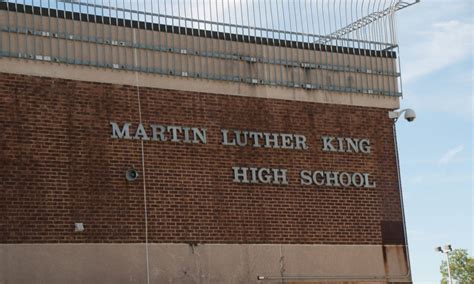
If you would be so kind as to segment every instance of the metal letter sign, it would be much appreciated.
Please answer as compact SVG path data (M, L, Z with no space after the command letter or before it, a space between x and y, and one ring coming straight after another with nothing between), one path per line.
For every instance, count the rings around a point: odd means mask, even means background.
M121 125L115 122L110 122L112 139L136 139L145 141L202 144L207 144L207 133L206 128L170 125L170 126L155 124L144 125L140 123L135 127L130 123L126 122ZM246 147L293 150L305 150L309 149L306 136L298 134L221 129L221 145L228 147ZM303 170L299 172L300 180L300 185L324 187L355 188L375 188L376 184L369 173L315 170ZM239 166L232 166L232 172L233 182L245 184L261 184L288 185L287 169L262 167L262 168ZM370 139L344 137L322 136L321 139L323 152L367 154L371 153Z

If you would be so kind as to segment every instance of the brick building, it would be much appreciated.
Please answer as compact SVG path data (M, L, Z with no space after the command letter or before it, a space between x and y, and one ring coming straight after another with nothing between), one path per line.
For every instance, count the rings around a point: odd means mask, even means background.
M0 93L0 283L297 283L301 282L392 283L411 281L405 232L393 119L388 118L388 112L399 107L400 87L396 49L379 49L369 44L365 46L267 37L262 33L240 35L224 28L211 31L197 27L169 25L122 14L92 14L66 6L44 7L6 1L0 3L1 24ZM125 175L134 169L139 176L135 179Z

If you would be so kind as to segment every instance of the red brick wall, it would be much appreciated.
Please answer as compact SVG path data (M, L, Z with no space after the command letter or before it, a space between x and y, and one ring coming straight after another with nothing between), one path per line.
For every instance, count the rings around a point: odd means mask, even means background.
M401 216L392 128L392 123L383 109L346 106L140 88L143 123L203 127L207 129L208 145L144 142L149 229L149 241L154 242L248 243L382 244L387 235L401 234ZM76 242L144 242L143 174L141 170L141 141L112 139L109 121L139 123L136 87L16 75L0 73L0 243ZM220 144L220 128L303 134L308 138L308 151L279 149L226 147ZM304 169L369 172L378 185L375 189L318 188L300 185L299 172ZM232 166L288 168L289 186L280 186L236 184L232 182ZM322 152L321 135L369 138L372 146L372 154ZM140 172L140 180L130 183L125 181L124 172L129 165L134 165ZM74 233L74 222L84 222L84 233Z

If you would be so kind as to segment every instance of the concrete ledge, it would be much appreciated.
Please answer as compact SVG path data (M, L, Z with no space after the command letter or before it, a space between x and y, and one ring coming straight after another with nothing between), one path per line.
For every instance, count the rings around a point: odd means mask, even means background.
M407 273L404 246L359 245L286 245L244 244L149 244L150 283L256 283L281 282L280 276L287 277L284 283L319 283L323 282L368 283L410 282L410 277ZM1 244L0 249L0 283L146 283L146 244ZM266 277L264 281L257 281L258 275Z
M208 80L150 74L83 66L44 62L22 59L0 58L0 72L67 79L74 80L135 86L146 87L228 95L243 96L308 102L334 104L394 109L399 108L399 98L386 96L351 93L342 93L317 90L309 90L271 86L253 85L238 83Z

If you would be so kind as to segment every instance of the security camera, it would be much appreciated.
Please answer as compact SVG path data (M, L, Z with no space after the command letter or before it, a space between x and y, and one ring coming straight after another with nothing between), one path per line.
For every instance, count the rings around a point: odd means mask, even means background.
M416 114L414 110L412 109L407 109L405 110L405 114L404 116L407 121L410 122L414 121L416 118Z
M412 109L402 109L404 110L396 111L389 111L389 118L394 119L392 120L397 121L399 117L400 117L402 113L406 113L405 114L404 116L407 121L410 122L414 121L416 117L416 114L414 110Z
M133 168L128 169L125 174L126 180L130 182L136 181L135 180L138 178L139 174L138 176L138 171L132 167Z

